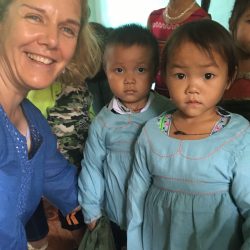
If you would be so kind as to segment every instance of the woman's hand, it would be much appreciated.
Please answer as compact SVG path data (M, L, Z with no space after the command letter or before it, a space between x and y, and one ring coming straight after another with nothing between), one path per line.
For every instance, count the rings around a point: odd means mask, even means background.
M81 210L81 206L79 204L79 206L72 210L70 213L74 213L75 211L75 213Z

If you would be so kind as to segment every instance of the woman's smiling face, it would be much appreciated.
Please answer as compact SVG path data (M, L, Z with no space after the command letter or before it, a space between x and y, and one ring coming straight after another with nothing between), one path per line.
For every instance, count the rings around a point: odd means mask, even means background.
M80 0L23 0L15 0L9 5L5 16L3 20L0 24L0 70L1 80L8 84L15 85L16 88L28 90L45 88L52 83L58 75L65 67L69 62L74 54L77 43L78 35L80 29L81 11Z

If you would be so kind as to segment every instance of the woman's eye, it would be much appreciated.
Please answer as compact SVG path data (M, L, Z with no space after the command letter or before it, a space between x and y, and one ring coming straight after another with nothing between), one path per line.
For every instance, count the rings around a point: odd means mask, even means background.
M124 72L123 71L123 69L121 68L115 68L115 72L120 73Z
M145 72L145 68L141 67L137 68L137 70L140 74L141 73Z
M210 73L206 73L204 76L205 79L208 80L214 78L214 74Z
M40 16L31 14L29 16L28 14L25 18L32 21L33 22L41 22L42 20L42 18Z
M176 73L175 76L177 79L181 80L186 78L185 74L181 73Z
M77 32L71 28L67 27L63 27L62 29L65 34L69 36L74 37L78 35L78 32Z

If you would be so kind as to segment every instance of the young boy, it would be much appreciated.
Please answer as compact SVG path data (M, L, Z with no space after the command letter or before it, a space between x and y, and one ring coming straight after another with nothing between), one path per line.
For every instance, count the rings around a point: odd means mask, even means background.
M117 28L111 32L107 42L104 54L104 67L108 80L110 88L114 96L110 103L102 109L93 121L90 127L82 164L82 170L79 177L79 201L83 209L84 218L90 230L94 229L97 221L102 215L106 214L110 220L113 233L117 249L121 249L122 246L126 245L126 199L127 181L131 171L131 167L134 156L134 144L143 126L147 120L160 114L167 107L172 108L171 101L150 90L158 68L159 57L157 41L150 32L145 28L135 24L129 24Z

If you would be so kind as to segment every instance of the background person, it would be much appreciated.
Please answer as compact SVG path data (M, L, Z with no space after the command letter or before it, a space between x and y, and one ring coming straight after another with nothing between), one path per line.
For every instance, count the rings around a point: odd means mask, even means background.
M225 93L222 104L223 107L232 112L238 113L242 115L250 121L250 24L249 20L250 12L250 1L246 0L238 0L235 1L231 16L229 20L229 28L236 45L238 53L239 59L239 66L237 76L235 82L231 86Z
M106 75L103 66L103 64L101 63L99 68L97 64L96 67L99 71L92 77L87 77L86 81L88 88L91 93L93 97L92 104L90 110L90 115L91 119L93 119L105 105L109 103L112 98L113 95L110 89ZM104 61L102 59L106 42L110 32L112 31L112 28L108 28L101 24L96 22L90 22L89 24L93 33L95 34L99 42L101 52L100 61Z
M200 7L196 1L192 0L169 0L169 1L166 7L157 10L153 10L149 15L147 24L149 29L156 38L159 44L160 54L161 54L163 48L168 38L173 31L182 24L196 20L211 18L207 11ZM155 87L155 91L165 96L169 97L169 94L167 88L159 70L156 78ZM210 1L202 1L203 6L206 2L206 8L208 8Z

